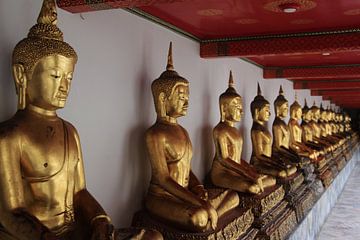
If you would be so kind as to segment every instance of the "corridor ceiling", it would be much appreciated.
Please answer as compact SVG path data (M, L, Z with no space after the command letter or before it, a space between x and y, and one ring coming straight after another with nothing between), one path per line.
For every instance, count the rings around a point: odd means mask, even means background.
M286 78L294 82L294 89L310 89L313 96L321 96L344 108L360 108L360 0L57 0L58 6L72 13L77 13L116 8L125 8L129 11L169 28L186 36L200 42L200 56L204 58L229 57L240 57L257 65L263 69L264 78L268 79L277 78Z

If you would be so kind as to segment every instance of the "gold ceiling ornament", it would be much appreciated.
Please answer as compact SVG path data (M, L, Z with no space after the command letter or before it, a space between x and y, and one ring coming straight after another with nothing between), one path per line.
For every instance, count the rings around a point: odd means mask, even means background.
M245 19L239 19L235 20L235 23L245 25L255 24L259 22L259 20L255 19L247 18L243 18Z
M298 12L307 11L316 7L317 5L318 4L314 1L310 0L277 0L273 1L269 1L265 4L264 4L263 8L268 11L279 13L283 13L285 11L279 6L286 4L296 4L299 6L297 10L295 11Z
M356 8L358 9L353 9L345 11L344 14L345 15L351 16L360 15L360 8Z
M296 19L294 20L293 20L289 23L297 25L302 25L311 24L315 22L313 19Z
M204 9L197 11L197 14L201 16L211 17L214 16L218 16L223 15L223 10L219 9Z

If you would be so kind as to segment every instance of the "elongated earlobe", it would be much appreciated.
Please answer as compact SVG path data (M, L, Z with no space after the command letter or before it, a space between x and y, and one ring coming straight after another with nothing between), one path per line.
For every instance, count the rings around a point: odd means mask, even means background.
M15 82L17 94L18 96L18 109L25 109L26 105L26 94L27 84L27 80L25 72L24 66L20 64L16 64L14 65L13 66L13 74Z

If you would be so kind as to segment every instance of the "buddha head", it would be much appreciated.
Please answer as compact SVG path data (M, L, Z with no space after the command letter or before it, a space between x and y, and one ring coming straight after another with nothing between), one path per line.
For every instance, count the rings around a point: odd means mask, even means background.
M259 84L258 82L258 86L257 95L251 103L250 107L253 120L260 123L261 124L268 121L270 116L270 105L268 101L262 96L261 89Z
M186 115L188 107L189 95L189 82L184 78L179 75L174 69L172 57L172 43L170 43L167 66L165 71L161 74L159 78L153 81L151 86L155 107L159 119L160 118L177 118Z
M54 0L44 0L43 5L36 24L30 30L27 37L19 42L16 46L13 52L12 63L12 67L18 99L18 109L25 109L27 105L31 104L46 110L55 110L64 107L68 96L75 65L77 61L77 55L74 49L70 45L63 41L63 34L60 29L56 26L57 18L56 6Z
M327 119L328 114L327 116L327 112L323 107L321 102L320 107L320 121L323 122L327 122L328 118Z
M284 93L281 85L280 84L279 94L275 100L274 103L275 112L276 116L282 119L286 118L288 115L289 108L287 99L284 97Z
M312 119L312 115L313 115L309 108L307 104L307 100L305 98L304 102L304 106L302 110L303 116L302 116L304 121L306 122L310 122Z
M310 110L312 113L312 119L313 121L318 122L318 121L320 117L320 108L316 106L315 100L313 104L313 105L310 109Z
M298 102L297 100L297 96L295 94L295 99L294 103L290 106L290 116L291 118L296 120L300 120L302 116L302 110L301 106Z
M242 100L241 96L237 93L234 87L234 82L232 72L230 71L229 81L227 90L225 92L221 94L219 98L219 102L221 117L221 122L229 121L230 122L239 122L243 113Z

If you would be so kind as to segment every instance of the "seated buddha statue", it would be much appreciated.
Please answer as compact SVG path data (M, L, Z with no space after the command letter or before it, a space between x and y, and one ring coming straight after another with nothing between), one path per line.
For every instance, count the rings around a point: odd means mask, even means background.
M336 136L336 131L337 133L338 129L336 122L334 125L335 131L334 133L329 122L331 118L331 112L329 116L329 111L328 111L322 107L322 103L320 106L320 114L319 123L321 130L321 138L323 139L332 145L333 145L333 148L339 148L342 143L341 144L341 139Z
M100 233L104 236L108 233L107 229L111 226L109 218L99 204L86 189L79 137L74 126L57 116L56 110L64 107L68 95L77 57L76 53L72 47L63 41L62 32L55 26L57 18L55 5L54 1L45 1L36 25L32 27L27 38L18 43L13 52L13 72L18 98L18 111L13 117L0 125L0 165L1 205L0 221L7 233L16 239L52 239L58 236L67 236L75 230L76 218L81 215L87 224L93 227L94 234Z
M177 121L178 118L186 115L189 103L189 82L178 74L174 69L172 61L172 49L170 43L167 68L158 79L154 80L151 86L157 117L156 122L146 131L146 144L152 171L152 176L147 196L145 201L145 205L150 214L161 219L164 223L174 225L178 228L191 232L201 232L217 228L218 219L224 214L238 206L239 202L239 198L236 192L230 190L226 190L215 196L202 185L191 169L192 149L192 145L188 133Z
M283 161L291 163L300 164L303 159L305 162L305 158L300 158L296 151L290 148L290 140L291 136L289 127L284 120L288 115L289 108L287 99L285 98L282 86L280 86L279 94L274 102L275 113L276 115L272 126L272 130L274 139L273 144L273 155L283 159Z
M241 134L235 126L236 123L240 121L243 113L242 102L242 97L235 91L232 73L230 71L229 85L226 91L220 95L219 101L220 109L220 121L213 130L213 137L216 151L211 170L210 175L212 183L218 186L235 190L239 192L257 194L261 194L266 188L274 186L276 184L276 180L272 177L259 174L254 167L247 162L241 159L242 148L243 144L243 139Z
M313 160L316 160L319 154L317 151L305 145L302 141L302 132L303 132L302 128L299 123L299 119L300 121L302 117L302 109L300 105L296 99L293 104L290 107L290 119L288 124L290 132L290 148L297 152L299 156L307 157Z
M109 217L101 206L89 192L86 188L84 172L84 164L81 151L79 136L74 126L57 115L56 111L64 107L68 96L77 58L76 52L70 45L63 41L63 34L56 25L57 19L56 6L54 0L45 0L36 25L32 27L27 37L18 43L13 52L12 67L18 98L18 110L14 116L5 122L0 123L0 239L7 240L53 240L58 239L75 240L87 240L92 239L107 240L114 239L114 230Z
M312 118L310 122L310 126L312 127L313 131L313 141L320 145L321 146L326 150L326 152L330 153L334 150L334 146L330 145L332 144L330 143L325 140L321 138L321 130L319 122L320 116L320 108L316 106L315 101L313 105L310 109L311 114L312 112Z
M266 126L270 116L270 107L269 103L261 94L261 89L258 83L258 91L257 95L251 103L251 112L253 120L253 124L251 129L252 151L251 163L255 166L258 171L262 173L281 178L286 178L296 173L297 169L295 165L291 163L282 161L282 159L272 156L272 137Z

